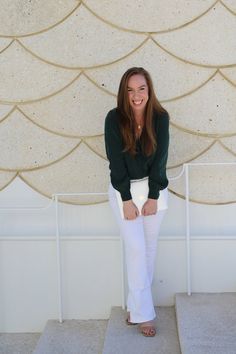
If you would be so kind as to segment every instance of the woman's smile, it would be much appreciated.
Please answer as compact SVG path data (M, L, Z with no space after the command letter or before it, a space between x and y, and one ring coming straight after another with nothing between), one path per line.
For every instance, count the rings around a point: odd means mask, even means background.
M144 100L140 100L138 101L133 101L133 104L136 105L140 105L143 101Z

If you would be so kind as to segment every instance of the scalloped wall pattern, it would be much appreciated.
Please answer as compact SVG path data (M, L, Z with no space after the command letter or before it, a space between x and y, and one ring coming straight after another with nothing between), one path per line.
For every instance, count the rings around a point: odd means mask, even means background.
M158 97L170 114L171 122L170 130L171 136L168 164L168 176L177 176L184 162L233 162L236 157L236 6L235 0L166 0L164 6L161 0L139 0L135 2L119 1L72 0L60 2L54 0L38 1L14 0L10 2L2 0L0 18L0 146L2 154L0 160L0 190L4 189L18 176L27 184L43 195L50 197L54 192L76 192L107 191L109 180L109 170L105 152L103 132L104 121L107 111L116 105L116 95L120 78L124 71L131 66L142 66L150 71ZM235 168L229 167L194 167L191 171L191 199L197 203L222 204L236 202ZM104 202L105 197L68 197L60 200L74 204L92 204ZM184 178L170 182L169 188L177 197L184 198Z

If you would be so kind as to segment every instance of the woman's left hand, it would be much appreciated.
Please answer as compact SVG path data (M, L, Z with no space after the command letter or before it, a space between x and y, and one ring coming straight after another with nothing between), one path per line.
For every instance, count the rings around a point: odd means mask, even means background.
M155 199L148 199L144 204L142 208L142 211L141 212L143 216L154 215L157 213L157 200Z

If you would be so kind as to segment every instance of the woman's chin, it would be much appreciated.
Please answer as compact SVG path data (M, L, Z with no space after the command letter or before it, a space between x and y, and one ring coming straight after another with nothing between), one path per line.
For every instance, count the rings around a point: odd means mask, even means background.
M131 106L134 112L137 112L144 111L145 107L145 105L143 104L139 105L133 105Z

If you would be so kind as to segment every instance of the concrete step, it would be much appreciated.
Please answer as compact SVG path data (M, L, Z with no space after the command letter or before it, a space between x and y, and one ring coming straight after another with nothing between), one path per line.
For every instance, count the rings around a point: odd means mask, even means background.
M152 338L146 338L139 333L137 326L129 326L125 325L126 313L119 306L112 309L109 321L103 320L66 320L61 324L55 320L48 321L44 331L39 339L39 334L0 334L0 354L7 354L130 354L232 354L236 354L236 293L218 293L216 294L193 294L189 296L182 294L176 294L176 318L174 307L160 307L156 308L158 316L157 321L157 335Z
M222 293L218 294L193 294L189 296L185 294L176 294L176 307L177 323L181 350L182 354L236 354L236 293Z
M156 308L158 316L157 322L157 335L152 338L147 338L141 335L138 331L138 326L128 326L125 324L126 312L119 307L114 307L112 309L110 318L108 324L104 345L103 354L176 354L180 354L180 349L178 339L174 307L160 307Z
M33 353L34 354L101 354L107 325L107 320L66 320L61 324L55 320L49 320L47 323L43 333Z

